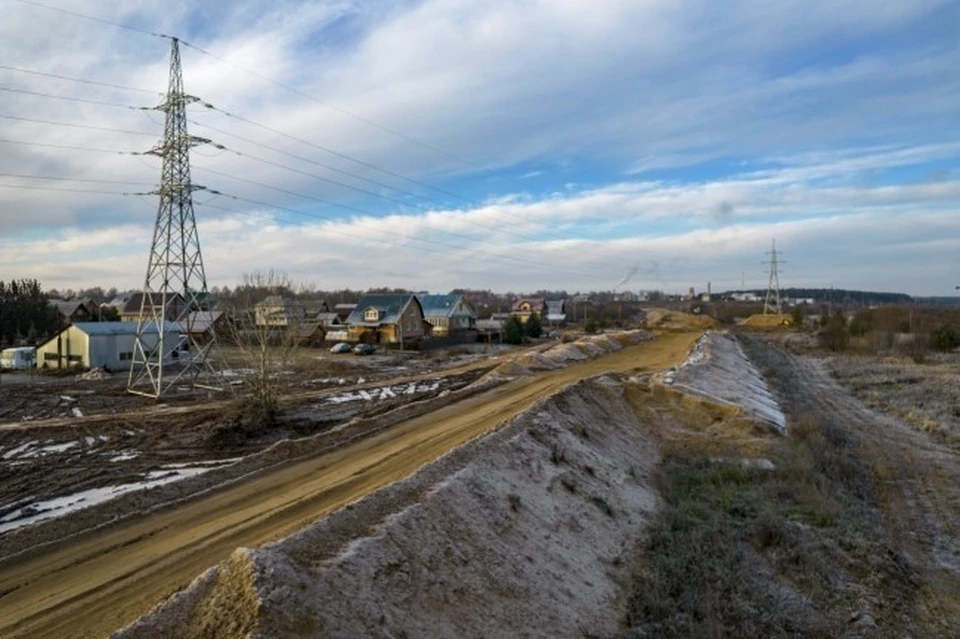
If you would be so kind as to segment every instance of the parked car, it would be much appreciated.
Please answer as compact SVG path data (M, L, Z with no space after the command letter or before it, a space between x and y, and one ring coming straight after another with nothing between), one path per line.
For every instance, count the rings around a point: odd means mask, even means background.
M353 352L358 355L368 355L374 353L375 349L372 345L368 344L358 344L353 348Z
M339 342L329 349L331 353L349 353L352 349L352 345L348 343L344 342Z

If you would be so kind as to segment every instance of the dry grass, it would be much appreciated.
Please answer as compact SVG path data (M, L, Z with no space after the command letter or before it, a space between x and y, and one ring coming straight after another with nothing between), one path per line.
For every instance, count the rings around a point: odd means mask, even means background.
M764 429L706 406L700 408L635 392L631 402L661 433L664 458L660 479L663 508L636 560L636 573L624 637L834 637L864 634L871 636L902 636L876 627L871 613L861 611L860 593L870 592L883 598L897 615L910 608L910 579L904 579L902 558L878 522L872 506L874 478L854 452L857 445L842 429L809 416L791 423L788 438L776 438ZM773 470L761 469L742 461L764 457L776 464Z
M905 357L853 356L833 358L829 362L830 372L838 381L858 398L873 408L895 416L919 430L932 434L955 448L960 448L960 355L933 355L922 364Z

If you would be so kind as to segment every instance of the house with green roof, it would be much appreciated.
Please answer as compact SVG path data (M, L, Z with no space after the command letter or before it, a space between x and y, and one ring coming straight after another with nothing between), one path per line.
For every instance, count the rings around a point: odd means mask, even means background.
M432 337L442 337L467 333L476 329L477 313L474 307L463 295L457 294L447 295L422 295L418 296L423 310L424 318L432 327Z
M419 300L412 294L367 294L360 299L356 307L347 318L348 340L376 344L396 344L405 347L413 346L429 335L429 325L424 320L423 310Z

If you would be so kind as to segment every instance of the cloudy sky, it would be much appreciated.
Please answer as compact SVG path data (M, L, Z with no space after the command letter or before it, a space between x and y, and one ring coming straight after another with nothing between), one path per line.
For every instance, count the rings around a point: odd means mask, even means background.
M0 278L37 277L48 287L141 286L156 214L160 159L119 153L150 150L163 134L163 113L154 110L166 88L171 41L143 31L180 37L186 91L219 109L189 106L190 133L215 142L192 149L193 182L215 192L195 193L196 214L209 285L234 285L242 273L273 268L322 288L399 286L443 292L451 288L609 290L629 272L628 289L727 289L766 286L765 254L774 238L783 253L782 285L890 290L925 295L951 295L960 281L960 7L955 0L427 0L341 0L208 3L152 0L1 0L0 62ZM74 14L120 23L125 29Z

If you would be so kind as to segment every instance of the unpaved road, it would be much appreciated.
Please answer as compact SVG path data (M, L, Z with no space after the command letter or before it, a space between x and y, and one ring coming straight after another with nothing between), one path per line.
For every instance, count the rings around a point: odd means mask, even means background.
M918 595L918 603L909 620L886 620L887 625L914 623L922 630L917 636L960 637L960 456L936 437L916 430L898 420L871 410L844 390L831 378L822 362L790 355L759 340L747 338L744 342L750 356L774 385L786 410L796 417L809 413L847 432L855 445L852 452L865 462L875 480L873 499L882 514L883 520L901 552L909 558L909 568L917 577L905 577ZM883 615L883 606L877 606L879 616Z
M671 334L592 360L517 380L426 415L399 424L387 431L334 452L304 460L158 513L91 532L35 556L25 556L0 565L0 637L103 637L148 611L153 605L182 587L202 571L224 559L238 546L254 546L285 536L308 523L387 484L407 476L444 453L492 429L568 383L606 372L657 371L681 361L700 333Z

